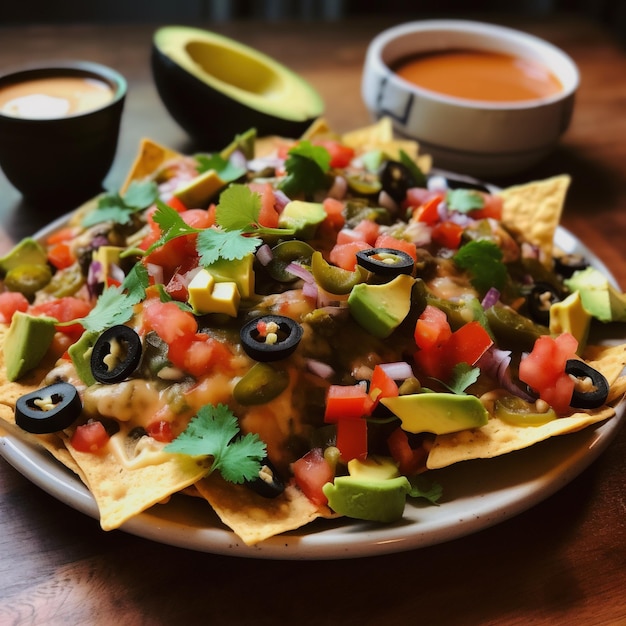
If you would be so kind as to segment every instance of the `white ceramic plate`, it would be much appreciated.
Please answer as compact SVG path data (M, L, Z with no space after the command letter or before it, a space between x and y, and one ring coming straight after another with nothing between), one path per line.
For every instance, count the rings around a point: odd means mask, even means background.
M408 501L403 520L390 526L362 522L318 520L305 528L269 539L254 547L247 546L222 525L207 503L199 499L176 495L166 505L157 505L123 525L120 530L162 543L210 553L271 559L334 559L369 556L418 548L449 541L484 529L523 512L556 492L587 468L606 448L616 435L624 419L624 407L620 405L617 416L602 424L579 432L550 439L527 449L493 459L470 461L428 473L431 479L443 485L444 497L439 507ZM35 448L12 436L0 437L0 454L24 476L54 497L80 512L98 519L95 501L80 480L43 450ZM555 244L567 253L581 253L609 277L608 269L568 231L558 228Z

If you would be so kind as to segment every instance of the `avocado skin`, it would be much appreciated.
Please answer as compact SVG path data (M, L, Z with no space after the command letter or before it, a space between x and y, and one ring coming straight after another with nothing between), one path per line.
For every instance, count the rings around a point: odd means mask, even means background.
M152 44L151 65L154 81L161 100L172 117L191 137L197 145L197 149L218 150L231 142L233 138L245 128L255 128L258 136L277 135L288 137L298 137L306 131L315 118L298 121L288 120L257 111L215 90L182 68Z

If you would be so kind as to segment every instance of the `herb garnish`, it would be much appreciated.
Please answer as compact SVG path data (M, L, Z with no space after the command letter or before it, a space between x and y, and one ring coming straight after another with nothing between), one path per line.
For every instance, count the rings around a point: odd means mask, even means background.
M483 196L475 190L459 188L459 189L449 190L446 195L446 201L450 209L462 213L467 213L473 210L484 208L485 201Z
M107 193L99 198L97 208L85 216L82 221L82 225L86 227L109 221L121 224L127 224L131 222L133 214L145 209L153 204L158 199L158 187L154 181L132 181L123 197L116 193Z
M165 446L165 451L193 456L209 456L213 458L209 473L217 469L225 480L237 484L258 477L262 461L266 455L266 446L256 434L249 433L241 437L237 419L224 403L216 406L208 405L203 406L189 423L186 429L173 441Z
M279 184L279 189L291 198L301 194L309 195L320 189L325 189L329 187L329 181L326 175L330 169L330 153L323 146L315 146L311 142L304 140L289 150L285 165L287 175Z
M470 241L461 247L453 257L455 264L459 267L469 272L472 285L483 294L493 287L500 289L504 287L507 277L507 269L502 261L503 255L502 251L498 245L492 241L484 239Z

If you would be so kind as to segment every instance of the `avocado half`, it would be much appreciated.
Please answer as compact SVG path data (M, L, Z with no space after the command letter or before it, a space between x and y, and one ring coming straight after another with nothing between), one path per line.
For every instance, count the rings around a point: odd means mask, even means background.
M250 128L255 128L259 136L275 134L290 137L300 136L324 110L323 100L313 87L292 71L267 55L219 34L191 27L179 26L165 26L154 33L151 62L153 75L157 90L166 108L179 125L202 147L208 149L219 149L230 142L235 136Z

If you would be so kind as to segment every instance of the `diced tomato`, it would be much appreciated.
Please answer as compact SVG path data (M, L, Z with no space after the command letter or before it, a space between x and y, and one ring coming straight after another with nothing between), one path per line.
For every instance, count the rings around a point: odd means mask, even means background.
M380 365L375 365L369 387L369 394L374 403L374 407L377 405L381 398L394 397L398 395L399 391L397 383L392 379Z
M438 208L444 197L436 193L424 201L413 213L414 218L421 222L425 223L432 226L441 220Z
M64 269L74 264L76 260L76 257L72 249L68 243L61 241L50 246L47 253L48 261L57 269Z
M327 216L323 223L338 231L345 225L345 218L343 213L344 209L344 203L336 199L328 197L324 199L322 204Z
M340 419L336 425L337 430L336 445L340 453L341 459L345 463L353 459L358 459L362 460L366 458L368 453L367 422L364 418L355 420L349 419Z
M67 226L56 231L52 234L46 238L46 244L49 246L62 242L70 241L74 238L79 230L77 227Z
M477 219L481 219L492 218L501 222L502 217L503 201L501 196L484 193L482 195L484 199L484 204L483 208L473 210L469 212L470 217Z
M401 427L397 427L390 435L387 440L387 445L391 456L396 463L401 474L408 476L414 475L426 468L426 460L428 453L422 445L412 448L410 444L408 435Z
M291 467L296 484L305 495L316 505L323 505L327 503L327 499L322 490L323 486L334 479L334 470L325 458L320 448L314 448L308 452L301 458L294 462Z
M163 420L158 420L149 424L146 428L147 434L157 441L165 443L169 443L174 439L170 422Z
M376 240L374 247L390 248L396 250L404 251L412 257L416 262L417 258L416 244L405 240L398 239L388 234L381 234Z
M339 142L334 140L327 139L325 140L314 140L314 145L323 146L329 153L331 158L330 163L330 168L344 168L348 166L354 157L355 153L354 149Z
M336 240L336 245L342 245L355 242L361 242L365 241L363 234L359 232L352 228L343 228L337 233Z
M324 420L328 423L334 423L339 420L352 419L358 419L371 413L373 402L368 393L365 385L361 384L354 385L330 385L326 397L326 403Z
M420 348L425 350L431 348L436 345L440 345L449 339L452 333L447 317L444 311L432 305L427 305L418 319L416 323L414 334L416 345Z
M436 191L420 187L408 188L404 201L403 200L402 207L406 209L412 207L416 209L429 202L432 198L437 197L441 200L445 195L440 191Z
M190 280L191 275L192 277L191 271L183 271L183 268L179 268L173 275L165 286L165 291L175 300L182 302L186 302L188 298L188 287Z
M456 365L463 362L473 366L493 343L491 337L482 325L476 321L468 322L452 333L444 312L428 304L416 323L414 336L418 349L414 355L415 361L422 372L429 376L443 380L447 379Z
M537 339L531 352L521 359L519 370L519 378L539 394L540 398L549 404L558 413L566 413L570 405L575 383L573 379L565 373L565 364L568 359L576 358L577 341L570 333L564 333L554 338L547 336L542 336Z
M250 183L249 188L261 196L261 209L258 217L258 221L261 226L269 228L274 228L278 227L279 214L276 208L276 201L273 188L271 183Z
M32 307L30 312L35 315L49 316L60 322L67 322L84 317L91 311L92 305L88 302L79 298L71 296L68 296L43 302ZM81 336L84 330L80 323L65 326L57 325L56 330L70 336L76 340Z
M373 246L375 244L380 232L380 226L375 222L371 220L364 219L355 226L354 230L362 234L365 241L369 244Z
M70 442L73 448L80 452L91 453L96 453L106 445L110 438L103 425L100 421L90 421L85 424L78 426L71 437Z
M350 243L336 245L330 250L329 257L330 262L337 266L350 271L354 271L357 263L356 253L360 250L370 249L372 246L363 241L354 241Z
M230 370L230 363L232 355L228 347L218 340L203 333L197 333L192 336L185 335L168 343L168 359L177 367L197 378L209 373L218 367L222 371Z
M432 241L440 246L450 249L455 250L460 246L463 232L464 231L463 227L456 223L448 220L434 225L431 235Z
M491 337L484 327L477 321L473 321L465 324L454 332L445 344L446 360L453 366L459 363L466 363L473 366L487 350L493 345L493 341Z
M8 292L0 293L0 321L9 324L16 311L26 312L29 306L29 300L20 292Z
M176 196L172 196L167 202L166 204L181 214L189 208Z
M197 333L197 322L194 316L189 312L183 311L173 302L169 302L163 303L156 299L152 299L144 301L142 325L143 332L154 330L160 338L169 345L175 340L185 336L192 337Z

